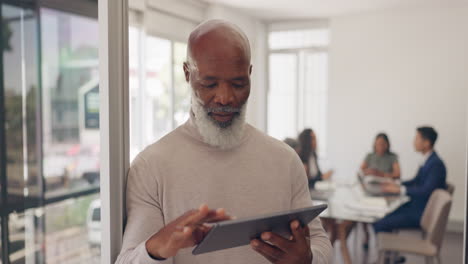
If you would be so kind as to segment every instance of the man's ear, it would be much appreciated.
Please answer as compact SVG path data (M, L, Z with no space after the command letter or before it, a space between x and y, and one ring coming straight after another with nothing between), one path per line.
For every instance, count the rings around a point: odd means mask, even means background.
M425 139L424 138L423 145L424 143L424 147L426 150L430 150L431 148L431 144L429 140Z
M190 75L189 66L187 62L184 62L183 64L183 68L185 76L186 81L189 82L190 80Z
M251 75L252 71L252 67L254 66L250 65L249 70L249 75Z

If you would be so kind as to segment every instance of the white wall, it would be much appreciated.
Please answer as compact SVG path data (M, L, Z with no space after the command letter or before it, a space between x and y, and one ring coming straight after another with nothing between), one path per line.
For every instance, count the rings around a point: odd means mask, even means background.
M419 157L414 151L412 144L416 127L423 125L433 125L439 133L436 149L445 162L448 172L448 180L456 185L451 220L460 221L464 220L464 191L466 171L466 152L468 76L468 6L459 8L432 8L390 11L331 18L331 27L329 109L329 157L335 166L338 178L353 177L366 153L370 151L373 140L377 132L384 131L389 134L393 150L399 155L403 178L408 179L414 176L418 167Z

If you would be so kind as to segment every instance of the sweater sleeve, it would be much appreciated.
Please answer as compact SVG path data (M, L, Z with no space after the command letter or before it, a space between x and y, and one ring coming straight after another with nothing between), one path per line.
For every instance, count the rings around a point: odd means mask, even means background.
M329 239L323 227L319 218L317 217L309 223L311 249L313 257L312 264L323 264L332 263L332 247ZM312 206L312 202L308 186L307 178L302 164L298 157L295 155L291 163L292 191L292 209L295 209Z
M161 206L158 197L158 185L156 181L155 175L149 173L146 162L142 157L138 156L133 163L131 167L128 175L126 193L126 201L127 221L124 234L122 248L115 264L168 264L172 263L172 259L160 261L151 258L146 249L145 243L150 237L164 227L164 219Z

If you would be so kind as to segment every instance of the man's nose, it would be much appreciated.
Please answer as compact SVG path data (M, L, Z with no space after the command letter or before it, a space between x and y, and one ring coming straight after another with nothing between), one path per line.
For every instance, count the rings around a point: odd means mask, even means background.
M224 106L233 104L235 99L233 88L229 85L225 83L222 83L218 88L214 99L214 103L221 105L225 105Z

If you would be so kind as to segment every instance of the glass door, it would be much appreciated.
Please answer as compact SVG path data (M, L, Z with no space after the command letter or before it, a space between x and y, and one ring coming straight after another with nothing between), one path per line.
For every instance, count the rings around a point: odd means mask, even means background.
M100 142L98 52L98 24L96 14L70 11L66 0L60 1L0 1L2 24L1 28L2 46L0 89L0 143L0 165L1 263L98 263L100 259L100 218L94 217L100 209L99 199L100 163ZM76 1L77 7L82 3L91 8L85 10L97 9L97 4L86 1Z

